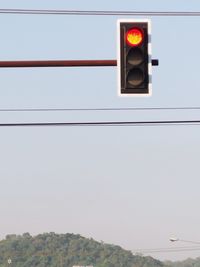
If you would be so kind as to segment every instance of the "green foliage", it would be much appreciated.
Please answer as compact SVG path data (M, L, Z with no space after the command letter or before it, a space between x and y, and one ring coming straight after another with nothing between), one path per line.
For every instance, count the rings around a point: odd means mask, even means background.
M164 267L164 264L159 261L157 261L150 257L143 257L134 255L129 251L124 250L121 247L97 242L92 239L85 238L79 235L69 234L61 234L49 233L41 234L33 237L28 233L21 235L8 235L5 240L0 241L0 267L10 266L21 267L71 267L74 265L79 265L83 266L87 265L91 265L95 267ZM13 260L9 266L8 259Z
M200 259L199 257L195 259L193 259L189 258L183 261L172 262L170 261L166 261L165 264L167 267L200 267Z

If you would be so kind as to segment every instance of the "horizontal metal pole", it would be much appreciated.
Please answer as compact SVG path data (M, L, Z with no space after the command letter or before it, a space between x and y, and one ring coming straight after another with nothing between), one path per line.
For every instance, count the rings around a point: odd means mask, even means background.
M0 61L0 68L15 68L26 67L24 68L31 67L93 67L112 66L117 66L117 60L45 60L47 61L43 60L35 61ZM156 66L157 64L158 66L158 60L154 60L153 58L152 63L152 65Z
M117 61L115 60L50 60L42 61L38 60L36 61L0 61L0 68L7 68L26 67L89 67L108 66L115 66L117 65Z

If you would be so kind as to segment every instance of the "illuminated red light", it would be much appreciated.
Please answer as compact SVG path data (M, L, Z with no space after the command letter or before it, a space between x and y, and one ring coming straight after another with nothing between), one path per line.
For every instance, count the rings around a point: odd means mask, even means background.
M143 33L140 29L136 28L131 28L133 29L128 30L126 34L126 41L128 45L133 46L137 46L141 44L143 40Z

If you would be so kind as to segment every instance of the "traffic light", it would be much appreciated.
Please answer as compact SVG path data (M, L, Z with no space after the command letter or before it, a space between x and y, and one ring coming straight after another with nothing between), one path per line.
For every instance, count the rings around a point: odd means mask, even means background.
M142 96L151 95L151 44L150 20L144 19L146 20L118 20L118 58L117 58L119 85L119 96Z

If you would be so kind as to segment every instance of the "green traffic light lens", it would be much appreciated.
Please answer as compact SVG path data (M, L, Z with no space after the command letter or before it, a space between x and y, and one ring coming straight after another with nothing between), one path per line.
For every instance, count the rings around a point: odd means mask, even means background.
M144 79L144 75L143 71L139 68L132 68L128 73L127 77L127 81L129 85L134 87L139 86L143 83Z

